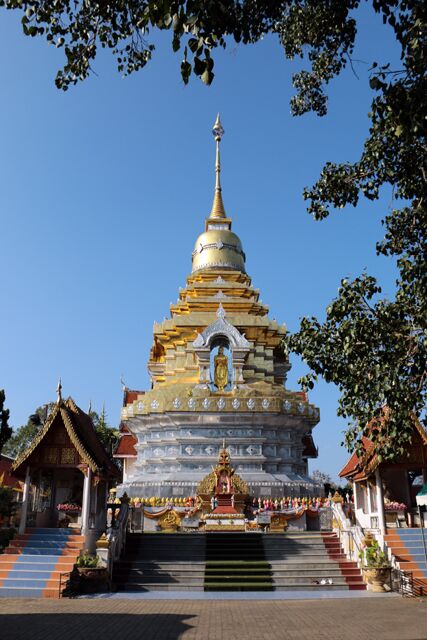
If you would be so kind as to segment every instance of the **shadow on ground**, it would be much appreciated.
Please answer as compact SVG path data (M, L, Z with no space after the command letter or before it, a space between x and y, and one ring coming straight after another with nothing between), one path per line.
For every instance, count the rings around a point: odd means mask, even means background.
M190 615L164 614L130 614L86 613L82 614L58 613L28 613L20 615L4 613L0 619L0 640L129 640L178 640L185 631L193 627L198 616ZM193 619L194 624L187 623Z

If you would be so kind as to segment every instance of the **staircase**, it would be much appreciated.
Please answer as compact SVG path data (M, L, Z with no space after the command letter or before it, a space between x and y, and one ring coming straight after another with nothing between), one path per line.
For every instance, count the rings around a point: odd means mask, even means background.
M331 591L338 590L365 590L366 586L362 578L360 570L355 562L349 561L343 553L338 538L334 533L318 532L296 532L280 534L269 534L263 537L265 556L271 567L275 590L311 590Z
M205 559L205 540L203 535L195 534L127 534L126 556L114 566L113 581L118 591L186 590L197 591L203 591Z
M204 591L270 591L274 590L271 567L265 557L262 533L206 533L206 557L204 583Z
M0 557L0 597L27 598L60 598L60 585L65 586L68 576L64 576L61 581L61 573L71 572L84 543L84 537L80 535L71 529L51 528L30 528L23 534L15 536Z
M401 570L412 573L412 578L414 595L427 595L427 564L421 528L404 528L392 530L390 528L385 536L386 543L398 563ZM427 548L427 536L425 531L425 543Z
M309 532L276 534L244 533L215 533L201 534L128 534L125 558L115 565L113 580L118 591L147 591L170 590L207 591L230 591L315 590L322 591L367 589L356 563L347 560L340 547L339 540L334 533Z

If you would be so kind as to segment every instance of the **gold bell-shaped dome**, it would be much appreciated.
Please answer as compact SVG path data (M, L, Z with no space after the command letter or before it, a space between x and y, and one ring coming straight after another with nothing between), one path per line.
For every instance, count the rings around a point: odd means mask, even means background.
M237 235L228 229L210 229L202 234L197 238L192 256L192 272L202 269L213 268L221 268L237 270L245 272L245 256L240 240Z
M245 273L245 255L239 237L231 231L232 221L226 215L222 198L222 192L220 180L220 143L224 132L218 115L213 130L216 143L216 179L214 199L210 215L206 220L206 231L197 238L192 256L192 272L203 269L216 268L238 270Z

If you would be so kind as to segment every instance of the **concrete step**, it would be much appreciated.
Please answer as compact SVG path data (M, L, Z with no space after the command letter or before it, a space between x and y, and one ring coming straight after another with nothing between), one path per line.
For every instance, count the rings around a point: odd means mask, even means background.
M341 570L333 568L329 569L310 569L304 568L297 570L283 569L272 567L275 576L279 577L310 576L322 578L323 577L338 577L342 576L351 577L356 577L360 580L360 569L353 569L341 571Z
M116 570L122 569L125 570L133 567L140 570L148 569L155 570L176 570L180 571L191 570L198 570L203 571L205 566L205 561L192 562L190 566L188 563L183 563L179 561L175 562L170 562L166 561L161 563L146 561L140 561L122 560L115 565Z
M316 585L322 582L322 578L321 577L313 576L286 577L282 577L274 575L273 581L275 585L288 586L292 585L311 584ZM344 577L330 576L330 578L332 581L332 585L336 586L339 585L346 587L350 584L356 584L362 582L360 577L356 580L347 581ZM325 584L329 585L328 578L323 578L325 580Z
M10 548L24 549L28 548L49 549L71 549L79 551L83 548L83 542L75 542L51 540L34 540L32 537L28 540L18 540L14 539L10 542L9 547Z
M4 565L11 565L16 563L32 565L37 564L47 564L55 566L73 565L77 556L77 555L64 556L39 554L35 555L25 554L4 554L0 556L0 568L4 568Z
M366 590L366 585L362 582L353 585L345 584L347 585L337 584L328 585L315 584L308 582L304 584L294 585L275 585L275 590L280 591L338 591L357 590Z
M33 569L16 569L14 568L6 571L0 570L0 582L5 579L32 579L50 580L50 579L59 581L62 574L68 573L72 571L74 565L71 565L68 570L63 570L53 571L41 569L41 570Z
M185 570L179 570L171 569L173 570L155 569L150 568L144 569L138 569L134 568L126 569L115 569L115 576L144 576L174 575L178 575L192 577L197 577L204 574L204 567L197 571L191 569Z
M0 587L0 598L24 598L28 599L31 598L48 598L55 599L60 597L59 592L59 588L48 588L40 589L34 588L12 587Z
M4 555L14 555L37 556L35 555L44 556L77 556L81 549L68 549L66 548L62 549L50 548L28 547L23 548L17 547L12 547L10 546L4 550Z
M142 591L144 592L151 591L203 591L204 589L203 582L199 585L192 585L176 583L172 584L153 583L148 585L142 584L122 585L118 585L117 591L122 592L133 592Z
M174 575L168 576L151 576L141 577L141 576L134 578L130 577L126 579L125 583L127 586L136 585L166 584L175 584L198 585L203 584L203 576L191 578L186 576L181 578L182 577Z

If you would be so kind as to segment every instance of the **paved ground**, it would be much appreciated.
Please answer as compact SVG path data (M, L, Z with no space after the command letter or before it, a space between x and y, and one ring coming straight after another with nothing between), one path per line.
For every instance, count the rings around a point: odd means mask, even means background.
M156 600L189 600L193 601L200 600L268 600L316 600L350 598L352 599L369 598L401 598L397 592L389 593L375 593L367 591L349 590L343 591L339 590L327 591L317 590L302 592L301 590L297 591L245 592L230 592L224 595L224 592L215 592L193 591L190 596L188 591L178 591L167 590L163 591L149 591L145 592L141 591L136 592L128 591L97 594L80 596L80 598L113 599Z
M0 601L0 640L215 640L427 640L427 600L397 598L349 599L314 601L202 601L180 600L146 601L113 599L7 600Z

